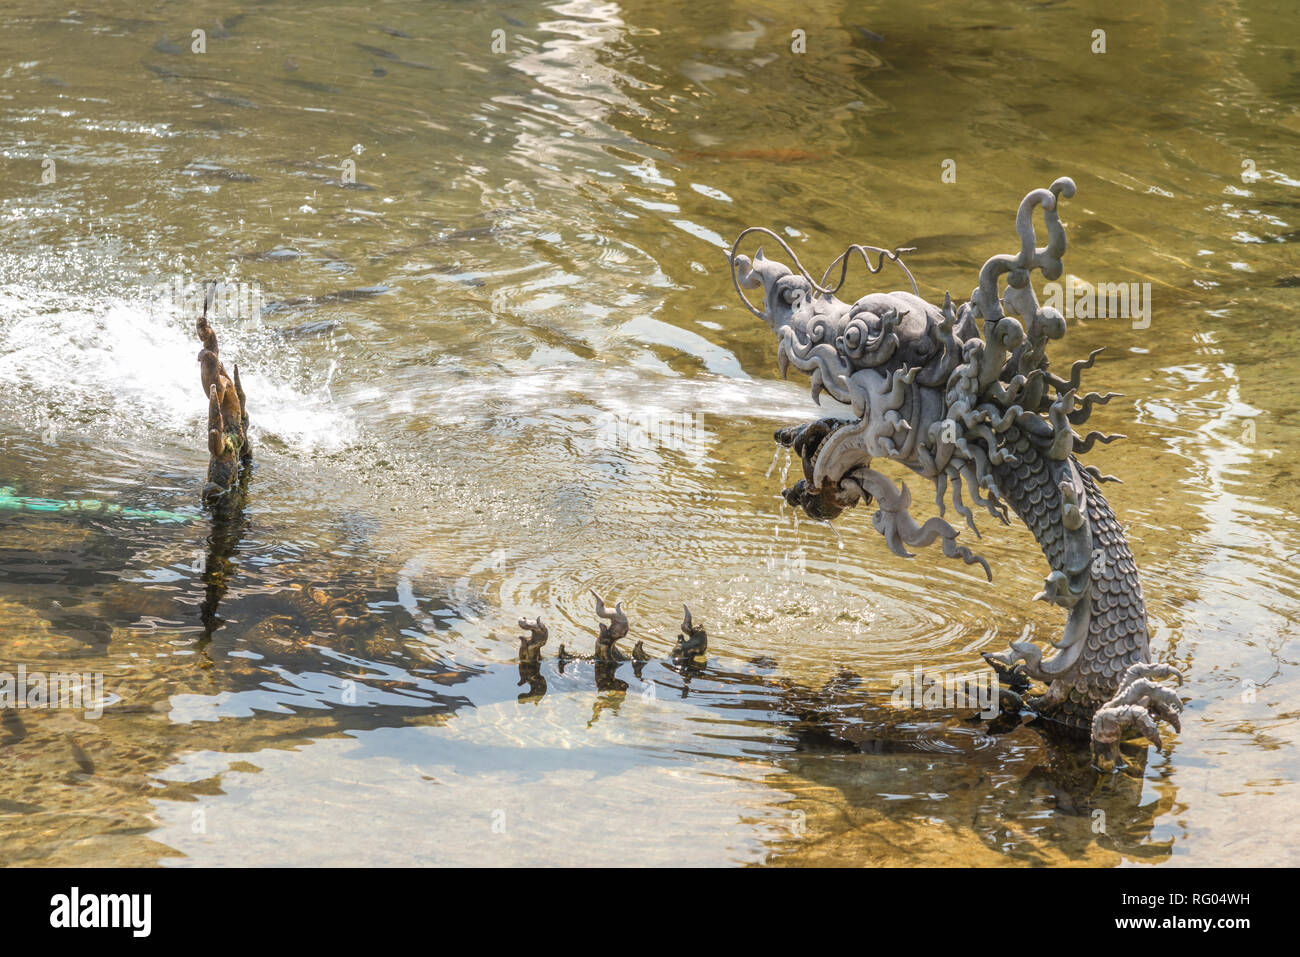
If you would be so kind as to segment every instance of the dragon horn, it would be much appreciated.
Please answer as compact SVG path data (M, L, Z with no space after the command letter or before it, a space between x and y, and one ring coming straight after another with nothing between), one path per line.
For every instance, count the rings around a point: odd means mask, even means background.
M684 602L683 606L684 612L684 618L682 628L685 633L690 634L692 627L692 617L688 606Z

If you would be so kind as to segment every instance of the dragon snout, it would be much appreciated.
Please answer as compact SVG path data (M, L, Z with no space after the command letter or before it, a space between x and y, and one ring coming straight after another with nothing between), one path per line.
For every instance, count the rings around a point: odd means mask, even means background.
M757 289L763 286L761 277L753 268L753 264L749 257L739 253L732 260L732 266L735 272L737 282L744 289Z
M782 428L775 431L774 438L778 445L787 448L793 448L795 443L798 438L803 426L799 425L795 425Z

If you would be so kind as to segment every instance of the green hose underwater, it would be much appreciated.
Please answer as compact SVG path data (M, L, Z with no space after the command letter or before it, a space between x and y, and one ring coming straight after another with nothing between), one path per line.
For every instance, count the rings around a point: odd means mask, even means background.
M190 514L161 510L143 510L130 508L94 499L70 500L18 496L13 486L0 487L0 510L15 510L45 512L75 512L85 514L112 515L130 519L140 519L159 522L189 523L200 517L195 513Z

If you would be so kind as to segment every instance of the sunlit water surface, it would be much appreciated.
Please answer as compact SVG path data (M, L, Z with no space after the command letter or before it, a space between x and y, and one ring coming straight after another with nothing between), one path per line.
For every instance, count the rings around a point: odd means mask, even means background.
M1295 864L1297 760L1297 396L1300 307L1300 70L1289 3L1044 4L715 3L375 4L109 2L72 13L18 0L0 18L0 483L21 494L182 514L182 521L0 509L0 664L5 670L102 672L114 702L97 721L72 711L5 710L0 734L0 855L5 863L1207 864ZM936 553L894 557L859 510L831 527L795 519L777 496L788 462L773 458L772 430L816 414L803 382L779 380L770 333L736 304L722 249L746 224L772 225L817 269L852 241L907 247L924 296L966 298L985 257L1017 248L1011 221L1021 195L1070 174L1068 272L1092 282L1150 282L1153 321L1072 321L1057 363L1108 347L1086 384L1126 394L1092 421L1129 437L1091 456L1127 484L1108 488L1143 570L1155 655L1187 672L1185 727L1128 774L1096 777L1078 751L1027 728L996 735L964 713L900 714L887 709L892 674L969 667L1025 630L1044 641L1060 632L1060 612L1031 600L1047 570L1025 529L982 524L994 585ZM222 276L262 295L263 312L218 321L225 361L240 362L257 457L244 515L224 524L199 511L206 422L191 321L162 288ZM636 637L663 656L687 601L711 633L710 669L686 676L659 663L599 675L584 661L520 676L514 619L542 614L555 648L591 649L591 587L624 601ZM790 52L793 29L807 31L807 53ZM858 275L858 292L898 282ZM324 614L312 590L343 600Z

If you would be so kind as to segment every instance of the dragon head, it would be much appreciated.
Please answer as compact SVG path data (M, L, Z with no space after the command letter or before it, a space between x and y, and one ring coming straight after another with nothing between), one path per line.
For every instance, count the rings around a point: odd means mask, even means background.
M897 555L911 556L906 547L942 540L945 554L987 567L987 563L956 542L957 530L943 520L946 494L951 493L953 509L975 530L974 516L963 494L1006 523L1008 510L1000 483L1021 478L1005 471L1018 460L1005 435L1043 447L1041 455L1053 462L1066 462L1072 449L1087 451L1070 429L1110 396L1088 394L1084 409L1074 410L1078 363L1069 381L1049 374L1045 343L1063 334L1059 312L1038 303L1028 276L1035 268L1051 279L1061 275L1065 238L1058 211L1058 198L1074 196L1074 182L1063 176L1046 189L1033 190L1021 200L1016 222L1020 252L991 257L981 269L978 287L960 308L946 294L941 307L925 301L900 254L909 250L851 244L815 281L779 234L759 226L743 230L729 251L733 282L744 305L778 336L778 366L784 376L791 365L809 375L813 400L827 392L850 412L776 431L776 441L798 453L805 477L782 495L816 519L829 520L857 502L874 501L880 506L872 521ZM880 273L887 260L905 273L912 291L872 292L852 302L837 299L853 255L861 256L871 274ZM910 492L871 466L876 458L893 461L934 484L939 517L920 524L909 514ZM752 262L737 251L750 233L762 233L780 246L794 269L757 255ZM1033 217L1041 206L1049 244L1036 246ZM1070 469L1070 495L1082 502L1082 480ZM765 291L761 311L745 296L745 288ZM1067 564L1073 571L1085 543L1073 544ZM1062 602L1075 598L1075 589L1047 591ZM1063 515L1067 530L1074 531L1077 516ZM1006 275L1005 295L998 280Z
M952 341L956 317L948 303L943 311L911 292L875 292L850 303L835 298L838 287L826 288L827 277L847 255L837 260L818 284L800 267L797 273L782 263L765 258L760 248L753 261L733 251L731 260L736 287L743 299L745 289L763 289L762 310L744 302L778 337L778 366L785 376L791 366L809 376L814 402L824 392L850 409L851 417L834 416L776 431L775 441L798 454L805 477L782 494L786 502L818 520L832 520L848 507L873 497L851 477L878 456L898 457L904 445L915 444L909 421L924 405L931 414L942 412L942 394L926 398L924 386L944 385L960 358L960 350L945 348L945 337ZM881 254L872 272L880 271L887 256L910 276L895 252L855 246L865 259L868 248ZM775 237L791 258L798 262L784 242Z

